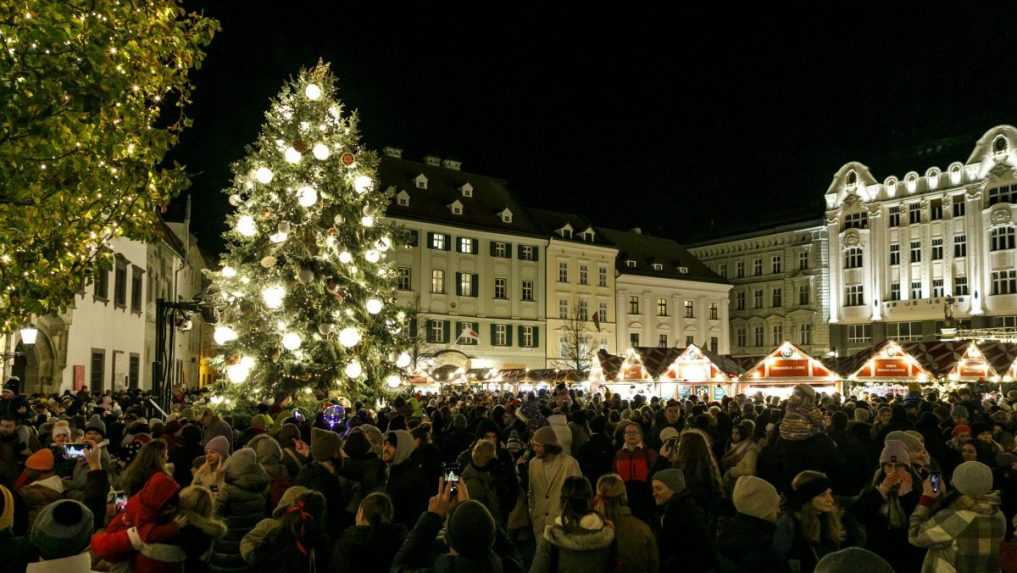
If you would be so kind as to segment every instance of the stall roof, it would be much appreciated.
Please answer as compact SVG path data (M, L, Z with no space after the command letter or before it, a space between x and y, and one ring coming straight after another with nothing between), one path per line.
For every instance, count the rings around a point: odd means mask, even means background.
M903 349L914 357L928 370L937 377L946 378L962 358L972 339L906 343L902 345ZM1006 373L1017 357L1017 344L994 341L975 341L976 346L985 358L990 366L998 373Z
M920 374L928 377L932 372L925 367L922 361L908 352L903 345L892 340L884 340L851 356L825 360L823 364L845 378L855 376L868 364L871 359L879 357L883 354L892 350L900 353L901 356L910 356L924 372ZM886 359L893 358L887 354ZM902 380L909 376L903 376Z
M681 355L685 353L686 348L634 347L634 351L649 375L655 380L659 379ZM625 355L613 355L602 349L597 354L605 380L616 380L623 364L625 359ZM697 347L704 356L711 361L720 369L730 376L736 376L745 371L739 362L731 356L717 354Z
M788 383L824 380L829 382L832 378L839 378L835 372L818 360L812 357L787 340L747 371L742 378L743 383L765 382ZM781 375L770 370L779 370L787 375Z

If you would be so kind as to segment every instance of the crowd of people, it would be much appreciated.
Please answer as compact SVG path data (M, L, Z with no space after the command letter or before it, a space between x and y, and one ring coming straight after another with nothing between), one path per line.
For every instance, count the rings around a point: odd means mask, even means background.
M211 405L210 391L178 391L169 413L156 408L143 391L25 396L14 378L5 384L0 402L0 552L3 572L288 572L680 572L751 573L924 572L986 573L1007 570L1017 499L1017 390L1003 394L970 388L942 394L914 386L906 396L847 400L798 385L788 399L736 396L717 402L632 398L559 388L520 394L461 389L434 395L406 394L377 408L326 399L298 409L290 396L226 412Z

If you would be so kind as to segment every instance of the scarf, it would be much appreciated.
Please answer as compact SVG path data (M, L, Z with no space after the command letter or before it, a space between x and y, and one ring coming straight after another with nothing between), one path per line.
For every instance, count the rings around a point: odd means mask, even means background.
M881 510L886 516L888 521L889 529L906 529L909 525L909 517L906 513L901 502L900 496L906 495L912 491L913 483L913 479L911 484L900 483L898 487L891 488L886 497L884 505ZM885 476L881 468L875 472L872 484L872 487L877 488Z
M786 440L793 441L804 440L823 432L824 422L822 411L815 405L808 403L797 405L788 405L786 413L779 429L780 437Z
M753 443L751 438L745 438L731 447L721 460L722 466L726 469L736 466L743 458L749 450Z

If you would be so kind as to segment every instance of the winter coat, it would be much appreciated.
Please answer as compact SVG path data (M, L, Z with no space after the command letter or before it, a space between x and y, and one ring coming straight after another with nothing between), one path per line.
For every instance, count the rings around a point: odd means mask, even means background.
M586 477L590 480L591 484L595 484L601 476L614 471L613 466L617 450L614 447L608 435L601 433L594 433L584 445L579 449L577 459Z
M797 516L790 511L781 516L777 525L779 539L778 544L786 548L785 555L790 563L797 562L798 570L802 573L812 573L820 559L827 554L848 547L861 545L864 540L864 530L861 525L854 520L851 512L840 515L845 534L844 540L839 543L832 542L824 533L818 544L812 544L805 537Z
M86 552L78 555L55 560L37 562L29 564L25 573L93 573L91 566L92 559L90 553Z
M174 467L174 478L183 488L191 485L193 479L192 468L193 463L196 458L204 455L204 451L200 444L187 442L180 444L171 451L169 458ZM186 433L190 433L189 429Z
M631 510L627 507L621 507L620 512L613 523L615 534L615 550L614 559L616 566L615 573L658 573L660 569L660 556L653 530L644 522L631 514Z
M451 463L455 462L460 452L469 447L474 440L473 436L463 429L454 429L441 436L440 445L440 452L442 456L442 461Z
M775 547L774 542L776 527L774 523L744 514L738 513L734 517L722 520L719 529L717 551L720 571L724 573L785 573L789 571L787 563Z
M0 436L0 483L11 487L23 470L25 460L31 452L20 440L17 433L4 436Z
M354 482L354 491L348 503L347 510L354 513L364 497L371 493L384 490L386 482L386 468L384 462L376 455L371 452L362 457L356 458L345 458L336 473L341 477Z
M715 566L714 545L708 530L706 513L696 502L693 496L687 491L674 494L666 504L658 507L658 514L654 524L658 547L660 551L660 565L662 571L706 571Z
M193 473L192 485L201 486L207 488L215 494L217 494L222 491L225 481L225 464L227 460L220 460L219 466L213 470L209 465L204 464Z
M502 512L503 518L507 521L508 515L515 506L519 495L519 477L516 471L516 465L510 453L499 444L496 448L496 457L489 465L487 469L492 479L492 485L497 496L499 508ZM458 462L464 473L472 463L472 447L459 454ZM505 526L505 522L498 522L500 526ZM435 489L428 490L430 496ZM472 498L473 494L472 487L470 493ZM494 511L488 506L489 511Z
M369 526L355 526L347 529L335 543L331 556L329 571L333 573L387 573L391 569L394 556L392 548L402 546L407 534L406 529L400 525L392 524L378 525L376 532Z
M264 468L270 479L270 494L269 499L270 507L275 507L286 490L292 485L290 475L284 463L284 452L276 440L267 434L261 433L249 442L248 447L255 449L258 463Z
M530 461L528 471L528 508L535 540L540 539L546 527L561 511L560 494L565 478L582 475L576 460L570 456L563 453L556 455L549 455L542 459L536 458Z
M437 486L441 472L441 455L437 448L431 443L425 443L414 449L409 458L416 468L423 481L422 487L429 492L433 492L437 490Z
M287 490L274 509L270 517L260 520L255 527L242 538L239 546L241 555L248 564L252 563L254 558L254 552L264 543L265 539L281 526L281 518L285 513L297 500L301 496L313 490L302 486L294 486Z
M572 456L572 431L569 427L567 417L563 414L557 414L547 417L547 420L555 434L564 454Z
M171 521L164 523L161 514L166 504L175 499L180 489L178 484L168 475L162 472L156 472L148 480L141 490L129 499L124 510L117 514L105 528L92 536L91 545L92 552L99 558L114 563L123 561L130 557L142 543L160 543L175 537L179 531L177 525Z
M426 511L420 517L393 558L391 573L501 573L505 570L501 559L492 551L486 558L475 559L447 554L447 547L435 557L434 550L435 541L443 526L442 519L436 514Z
M961 496L944 508L935 512L931 506L934 501L923 497L910 518L909 542L915 546L929 548L921 568L922 573L969 573L998 571L1000 550L1006 529L1005 518L999 508L1000 500L997 491L976 498Z
M883 557L896 571L919 571L926 551L911 545L908 541L910 517L918 503L920 496L921 479L912 474L912 490L901 497L891 493L887 499L876 489L886 476L880 468L873 477L871 485L862 493L850 508L859 522L866 526L866 548ZM891 527L890 516L891 502L900 508L902 515L902 522L896 527Z
M57 474L44 479L36 481L22 488L20 493L28 512L28 522L30 530L37 516L42 509L48 505L65 497L64 483Z
M482 467L476 466L471 460L462 472L460 479L466 483L469 493L470 499L478 501L488 509L498 526L505 527L507 519L507 510L503 509L500 502L492 469L497 462L493 461Z
M829 476L837 476L840 469L841 463L836 443L828 435L820 433L803 440L787 440L782 437L777 441L775 454L779 457L779 475L776 481L770 481L779 491L785 492L790 489L793 478L802 471L809 470L822 472ZM763 457L769 453L764 451Z
M631 450L624 447L617 452L614 462L614 471L619 474L626 483L632 481L649 482L658 457L658 453L642 445Z
M608 573L614 571L613 546L615 534L614 529L606 525L595 512L582 517L578 525L563 526L561 517L556 518L553 524L547 526L543 535L539 540L530 573Z
M253 450L245 448L238 451L229 458L226 465L224 486L216 500L216 515L225 521L228 528L227 534L215 542L209 568L212 573L225 573L247 571L247 566L240 554L240 544L243 537L267 515L269 482L268 476L262 467L258 464Z
M416 467L408 460L392 465L388 468L389 475L385 490L391 499L395 510L394 521L403 525L412 525L422 512L426 510L428 501L433 492L429 492L423 489L424 482Z
M344 493L340 478L335 475L321 463L313 462L302 469L294 484L322 493L326 499L327 522L326 527L332 537L338 536L345 528L353 523L353 514L348 511L347 498Z
M10 528L0 530L0 555L11 572L18 573L25 571L26 566L38 559L38 552L27 536L15 536Z

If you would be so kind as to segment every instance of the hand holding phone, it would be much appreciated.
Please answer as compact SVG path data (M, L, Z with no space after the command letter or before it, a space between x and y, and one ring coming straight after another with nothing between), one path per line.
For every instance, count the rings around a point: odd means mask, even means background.
M114 505L117 512L123 511L125 508L128 501L128 497L126 493L118 493L114 499Z
M459 463L442 463L442 476L445 483L450 484L449 498L455 498L458 492L458 488L460 477L460 468Z
M929 478L932 489L934 493L939 494L941 490L942 480L942 475L939 473L932 473Z
M84 458L88 447L86 444L66 444L63 448L64 459L79 459Z

